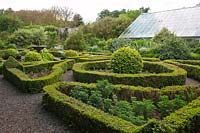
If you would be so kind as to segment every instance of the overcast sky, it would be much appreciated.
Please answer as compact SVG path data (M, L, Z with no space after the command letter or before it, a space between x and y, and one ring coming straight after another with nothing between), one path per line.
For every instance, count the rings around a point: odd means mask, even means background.
M200 0L0 0L0 8L2 8L6 9L10 7L15 10L26 9L32 9L30 10L37 9L47 9L53 6L65 6L73 9L74 12L81 14L81 15L86 22L93 21L96 19L98 13L104 9L115 10L128 9L135 10L133 9L138 9L141 7L150 7L150 12L160 11L165 10L174 9L178 8L195 6L196 4L200 3Z

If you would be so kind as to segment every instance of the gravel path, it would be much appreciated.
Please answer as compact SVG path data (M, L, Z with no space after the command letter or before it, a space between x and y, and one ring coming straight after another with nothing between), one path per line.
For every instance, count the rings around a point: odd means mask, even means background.
M76 80L73 78L73 71L71 70L68 71L66 71L63 75L63 81L67 81L65 82L69 81L68 82L70 81L71 82Z
M196 80L190 78L186 78L186 85L200 85L200 82Z
M3 77L0 74L0 133L73 133L78 132L78 131L71 128L64 124L64 122L60 120L52 114L51 114L47 112L43 109L41 104L42 100L42 98L41 94L28 94L22 93L19 91L9 83L5 80L1 78Z

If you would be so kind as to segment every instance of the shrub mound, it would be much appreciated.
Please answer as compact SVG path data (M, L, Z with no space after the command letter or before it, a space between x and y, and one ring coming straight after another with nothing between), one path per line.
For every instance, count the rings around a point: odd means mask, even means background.
M5 50L3 53L3 59L8 59L10 55L11 56L15 58L19 55L19 54L18 50L14 49L10 49L12 48Z
M41 61L42 60L42 56L38 53L34 51L29 51L25 56L24 61L26 62L37 61Z
M128 73L126 74L130 73L134 74L139 72L142 71L143 65L141 56L137 50L127 47L123 47L121 48L115 52L113 54L111 58L111 67L113 70L113 72L118 73Z
M78 56L78 52L74 50L67 50L63 51L65 52L65 58Z
M151 73L128 74L120 74L104 71L100 71L108 69L109 71L109 67L110 61L92 61L94 62L90 62L76 63L73 67L73 74L76 81L83 82L93 83L97 80L107 79L110 82L114 84L124 84L129 85L158 87L160 88L164 86L175 85L181 85L185 84L185 81L187 73L184 69L178 67L173 65L167 64L160 62L152 62L144 61L144 70L146 70Z

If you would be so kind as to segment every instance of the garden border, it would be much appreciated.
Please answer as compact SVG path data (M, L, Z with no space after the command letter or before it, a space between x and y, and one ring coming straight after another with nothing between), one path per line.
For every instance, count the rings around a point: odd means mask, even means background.
M195 79L199 81L200 81L200 65L195 65L187 64L183 64L174 60L165 60L164 62L175 65L177 65L177 66L182 68L186 70L187 72L188 77ZM185 60L185 63L190 63L188 61L186 62ZM194 62L190 62L192 63L196 62L195 60Z
M4 65L3 66L3 75L5 79L9 81L16 86L16 87L24 92L33 93L41 92L43 86L44 87L45 85L49 85L56 82L60 81L62 75L67 69L71 69L74 63L74 60L65 60L67 61L56 62L57 63L56 65L54 61L53 64L52 69L50 74L45 76L33 79L29 78L28 75L25 74L25 70L28 69L30 72L30 68L33 70L38 70L34 68L34 65L28 66L25 67L18 62L21 66L19 67L11 67ZM44 68L44 66L48 66L49 61L45 63L37 65L36 63L35 67L37 68L42 67L40 68ZM51 61L50 63L52 63ZM6 64L5 62L4 64Z
M178 116L183 114L181 113L176 113L185 110L186 114L180 118L182 121L182 123L176 125L176 132L183 129L187 128L188 124L192 126L196 123L194 116L200 116L200 97L197 98L199 102L194 102L197 100L193 100L191 104L190 103L177 111L175 113L171 113L169 116L164 118L164 120L158 121L151 119L145 124L141 126L132 126L133 124L126 121L117 117L108 114L104 112L71 97L63 93L70 90L65 90L59 89L60 86L69 86L67 87L72 88L77 85L82 87L86 87L88 89L95 89L95 84L91 84L74 82L59 82L50 86L49 86L44 87L43 96L43 104L46 109L54 113L68 123L73 122L77 126L84 131L103 132L130 132L134 133L135 132L140 133L150 131L152 131L152 128L156 128L159 132L161 126L164 126L165 128L169 128L173 127L173 123L169 121L165 122L165 119L170 119L167 117L172 117L171 121L174 121L176 117L180 117ZM200 91L200 86L169 86L162 89L158 89L149 87L141 87L121 85L114 85L114 91L119 91L118 94L122 91L129 91L129 95L135 96L139 93L138 97L145 96L141 98L147 98L148 93L157 93L160 95L169 95L174 94L184 91L186 95L188 91ZM194 107L194 111L197 106L193 103L198 103L198 113L192 111ZM185 123L184 119L189 119L190 121L189 123ZM188 130L192 131L194 127L190 127ZM187 110L189 105L190 111ZM185 128L181 125L184 124ZM193 106L190 108L191 105L195 105Z
M164 86L177 85L184 85L185 83L187 72L183 69L173 65L160 62L152 62L144 61L145 66L146 64L146 67L151 67L151 69L161 69L161 68L165 71L170 73L149 74L127 74L107 73L106 72L90 71L85 69L90 65L96 64L94 65L101 64L98 66L105 66L110 61L95 61L93 62L88 62L78 63L74 64L73 69L72 67L74 77L77 81L81 82L94 83L96 82L96 80L106 79L110 82L114 84L122 84L129 85L142 86L146 87L148 86L160 88Z

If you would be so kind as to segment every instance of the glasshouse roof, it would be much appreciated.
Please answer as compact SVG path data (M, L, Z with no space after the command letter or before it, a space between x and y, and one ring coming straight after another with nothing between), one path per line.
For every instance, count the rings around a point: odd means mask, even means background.
M150 13L144 13L139 16L120 36L120 38L151 38L163 28L165 27L176 34L177 36L182 37L200 37L200 6L196 6L196 7L183 8L179 9L165 11Z

